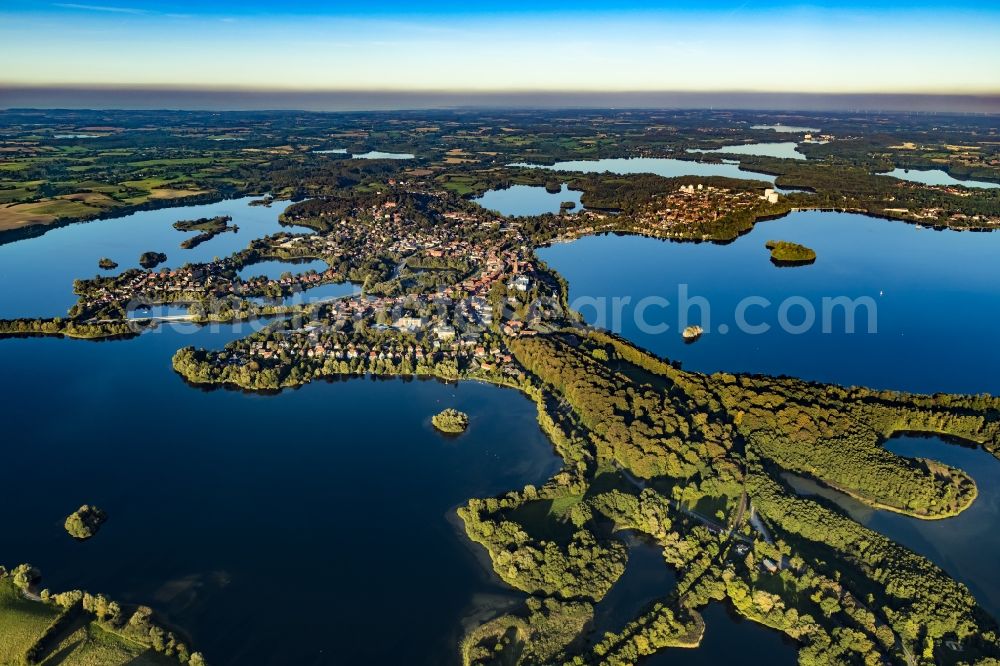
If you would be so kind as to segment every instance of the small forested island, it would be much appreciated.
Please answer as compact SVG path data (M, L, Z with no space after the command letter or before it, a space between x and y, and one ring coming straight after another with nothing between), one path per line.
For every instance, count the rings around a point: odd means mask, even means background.
M448 408L432 417L432 423L435 428L442 432L450 434L459 434L463 432L467 429L469 422L469 418L467 414L451 408Z
M794 266L807 265L815 262L816 258L816 252L810 248L796 243L785 241L770 240L765 245L771 252L771 260L775 265L784 266Z
M200 231L201 233L185 240L181 244L181 249L191 249L213 238L220 233L230 231L235 233L239 230L236 225L231 226L227 224L232 220L232 216L217 216L210 218L202 218L191 220L183 220L175 222L172 226L177 230L186 232L193 231Z
M166 261L167 257L164 253L149 251L150 252L145 252L140 256L139 261L140 266L148 269L153 268Z
M118 267L117 263L111 259L106 257L104 257L99 260L98 264L99 268L106 270L112 270Z
M81 541L89 539L96 535L100 528L107 519L106 513L97 507L89 505L83 505L76 511L68 516L65 521L64 526L67 532L76 539Z

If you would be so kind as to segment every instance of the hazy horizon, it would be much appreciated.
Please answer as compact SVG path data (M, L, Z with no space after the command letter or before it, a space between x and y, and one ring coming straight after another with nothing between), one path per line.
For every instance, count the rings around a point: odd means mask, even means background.
M0 88L22 97L32 90L128 89L139 90L188 89L192 93L221 88L232 98L255 90L256 99L340 95L346 98L364 91L375 101L384 95L494 97L618 95L628 99L649 95L737 95L752 102L754 95L886 95L934 95L933 99L990 99L1000 95L1000 5L978 0L957 0L945 6L925 0L899 0L872 6L861 1L733 0L696 4L665 0L538 0L487 0L471 5L450 0L426 6L390 0L371 6L313 0L281 4L259 0L203 2L180 0L67 2L7 0L0 9Z
M147 87L0 87L0 109L134 109L138 110L277 111L331 112L456 109L650 109L661 108L807 112L880 112L1000 114L1000 95L954 95L742 92L642 91L634 92L566 91L548 93L531 91L431 91L379 90L293 91Z

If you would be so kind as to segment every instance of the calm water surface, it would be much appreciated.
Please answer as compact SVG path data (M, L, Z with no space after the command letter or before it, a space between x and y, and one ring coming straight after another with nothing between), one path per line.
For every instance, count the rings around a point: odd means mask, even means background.
M692 153L721 154L727 154L763 156L790 159L803 160L807 159L805 155L797 150L798 143L790 142L756 143L734 146L728 146L712 150L694 149L688 149Z
M730 245L686 244L623 236L591 237L541 250L540 256L569 280L572 299L589 322L613 328L639 344L700 371L741 371L798 376L822 381L933 393L937 391L1000 394L1000 354L994 341L1000 318L1000 235L922 230L915 226L847 214L804 212L760 225ZM1000 549L1000 462L983 450L947 444L939 439L900 437L889 442L888 448L901 455L933 458L966 470L976 479L981 494L972 507L958 517L939 521L923 521L869 508L805 479L793 479L799 492L821 494L835 501L861 522L924 555L969 586L983 607L1000 617L1000 585L994 572ZM858 316L858 333L847 334L843 315L832 319L831 333L824 333L821 326L796 334L781 330L775 311L789 297L802 297L820 313L823 296L870 297L877 306L877 333L866 333L867 316ZM704 297L711 320L707 334L694 344L683 344L677 317L680 284L688 284L688 298ZM815 265L781 269L770 264L764 243L771 238L800 242L818 251ZM732 327L734 309L744 297L764 297L772 306L755 306L752 323L770 323L771 331L754 336ZM670 323L670 331L654 333L636 322L635 313L645 296L667 297L671 306L652 306L653 323ZM614 298L622 299L620 323L613 322ZM698 306L692 306L692 323L705 322ZM708 657L710 649L689 654L695 661ZM792 322L802 322L801 307ZM732 326L725 334L719 324ZM712 635L710 623L706 646Z
M515 391L482 384L368 379L313 384L272 397L225 390L206 392L189 387L170 369L171 354L183 345L218 347L238 334L169 326L130 341L101 343L47 339L21 339L0 341L0 373L15 390L5 393L5 413L22 415L9 423L4 458L19 470L0 486L0 502L9 507L0 544L6 562L30 561L44 571L46 585L57 590L79 587L154 606L186 630L215 664L454 664L460 621L478 595L517 596L485 570L452 520L454 507L468 499L544 482L560 464L537 425L534 404ZM82 503L97 503L110 515L98 538L80 544L64 534L62 519ZM471 428L456 440L434 432L428 419L446 406L469 412Z
M617 535L625 539L629 547L628 560L625 572L596 607L592 637L594 642L599 641L605 633L621 631L627 623L641 614L654 602L666 598L676 586L676 573L664 560L662 547L638 535Z
M284 273L301 274L311 270L320 273L328 269L329 265L320 260L297 262L274 260L269 260L252 264L244 267L238 273L242 279L263 276L273 280L279 280Z
M956 517L934 521L922 520L887 511L873 509L844 494L817 484L808 479L788 474L787 479L799 494L822 496L834 502L856 520L933 561L958 580L966 584L981 605L995 617L1000 617L1000 580L996 575L996 564L1000 556L1000 532L996 528L1000 521L1000 461L982 449L962 446L944 441L937 437L900 436L889 441L886 446L888 450L903 456L933 459L964 470L974 477L980 494L971 507Z
M539 250L539 256L569 280L571 299L589 323L616 330L642 347L683 363L686 368L704 372L733 371L791 375L820 381L931 393L935 391L1000 394L1000 351L995 342L1000 320L1000 234L925 231L915 226L849 214L801 212L756 226L753 231L728 245L677 243L631 236L589 237ZM765 244L771 238L806 244L818 253L816 264L789 269L772 266ZM823 317L823 298L867 299L856 311L854 333L849 333L843 306ZM695 344L685 344L679 332L689 323L702 325L707 331ZM748 325L769 327L763 335L740 330L739 304L744 303L743 319ZM869 312L875 312L875 333L868 333ZM799 330L807 322L809 309L816 315L813 325ZM829 321L829 332L823 331L823 320ZM782 329L783 320L794 328Z
M405 153L397 153L377 151L372 150L366 153L358 154L353 154L350 156L354 159L367 159L371 160L376 159L383 159L406 160L415 158L414 154Z
M210 204L138 212L125 217L70 225L52 230L39 237L0 245L0 318L63 316L76 301L72 286L74 279L116 274L130 268L139 268L138 259L144 251L164 252L169 259L159 268L208 261L217 256L223 257L246 247L251 240L280 231L303 231L299 228L279 226L278 217L290 203L277 201L270 207L248 205L254 198L249 197ZM179 244L192 234L175 230L172 225L175 221L212 217L229 214L240 231L223 233L192 249L180 249ZM112 271L101 271L96 264L101 257L109 257L120 265Z
M893 171L879 175L889 176L904 180L928 185L951 186L960 186L991 189L1000 188L1000 184L984 181L956 179L944 171L939 169L921 170L912 169L908 170L896 168Z
M696 649L675 648L663 650L642 661L640 666L717 666L731 664L750 666L792 666L798 663L796 646L778 632L749 621L736 615L721 603L713 603L701 611L706 623L705 635L700 646Z
M772 130L778 133L814 133L822 131L818 128L814 128L776 124L774 125L753 125L750 129L761 130Z
M549 193L544 186L514 185L506 189L490 190L474 201L485 208L492 210L506 216L529 216L550 213L556 214L560 212L560 207L563 202L572 202L576 205L570 211L577 211L583 208L581 200L582 192L569 189L566 184L562 184L560 193Z
M510 165L525 167L546 169L556 171L571 171L589 173L599 173L632 174L649 173L666 177L695 176L707 177L712 176L721 176L734 178L764 180L773 183L776 176L755 172L742 170L736 164L728 163L717 164L666 158L606 158L597 160L582 160L558 162L551 166L520 163Z
M19 508L0 535L0 549L11 562L31 561L45 572L45 584L53 589L84 588L155 607L184 629L215 664L455 663L462 617L477 612L479 600L519 597L483 567L479 551L455 525L454 508L469 498L545 482L561 465L537 424L534 404L515 391L482 384L360 379L317 384L269 396L227 390L205 391L188 386L171 370L170 357L183 345L217 348L256 329L260 323L235 327L163 326L130 341L98 342L33 338L0 340L0 374L13 390L5 393L5 413L26 416L8 424L4 458L23 471L0 486L0 503ZM157 249L194 261L242 248L253 237L277 231L280 208L249 207L242 201L140 213L133 217L64 227L37 238L0 246L0 301L7 313L60 314L73 302L65 293L75 276L95 274L97 257L112 256L126 269L142 250ZM224 234L190 252L170 249L186 236L169 226L176 220L232 213L240 234ZM86 501L101 505L111 518L97 539L81 544L68 538L61 526L65 515ZM430 427L429 417L447 406L470 413L471 428L458 439L445 439ZM357 292L356 284L322 285L291 297L309 300ZM382 626L388 608L408 618ZM184 307L166 306L155 314L182 314Z

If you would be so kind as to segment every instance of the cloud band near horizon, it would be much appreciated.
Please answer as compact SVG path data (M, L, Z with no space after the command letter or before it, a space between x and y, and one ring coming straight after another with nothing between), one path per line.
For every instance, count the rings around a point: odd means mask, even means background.
M303 2L290 9L257 0L199 4L186 0L128 4L108 1L43 3L12 0L0 12L0 85L33 86L83 85L213 87L306 91L333 90L484 91L753 91L823 93L912 93L989 95L1000 92L1000 11L990 3L882 3L876 12L854 2L806 6L776 0L714 3L711 8L694 9L680 3L631 1L612 11L608 2L484 3L473 9L446 1L426 10L391 1L366 11L357 4Z

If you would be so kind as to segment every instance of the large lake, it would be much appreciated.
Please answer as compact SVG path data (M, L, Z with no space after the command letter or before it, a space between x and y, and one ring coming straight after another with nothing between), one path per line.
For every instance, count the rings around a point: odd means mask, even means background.
M753 231L726 245L679 243L633 236L603 235L541 249L537 254L570 282L570 297L588 322L615 330L640 345L701 372L734 371L788 375L843 384L928 392L1000 393L1000 352L995 343L1000 311L1000 234L940 231L857 215L813 211L794 213L782 219L758 224ZM791 269L772 266L765 244L769 238L803 243L817 252L816 264ZM831 307L831 316L823 317L824 298L857 299L855 333L848 333L844 307ZM679 332L688 324L702 324L707 332L695 344L685 344ZM768 327L766 334L739 327L738 308L743 303L745 324ZM802 331L797 328L806 323L809 310L815 314L815 323ZM868 333L869 313L874 312L876 333ZM683 307L686 288L688 308Z
M537 424L534 404L516 391L475 383L361 379L315 384L269 397L227 390L206 392L187 386L170 368L171 355L182 345L218 347L235 334L180 326L150 332L130 341L101 343L47 339L0 340L0 371L6 383L5 413L20 417L8 421L4 459L16 470L0 486L0 503L7 507L0 543L7 564L29 561L43 570L46 586L58 591L78 587L153 606L187 631L215 664L454 664L462 618L488 602L519 597L485 569L474 546L455 525L454 507L474 496L488 496L546 480L561 464ZM84 502L98 504L110 517L97 539L78 544L61 527L66 515ZM470 413L471 428L458 439L445 438L431 428L429 418L446 406Z
M849 214L800 212L782 219L758 224L753 231L728 245L676 243L638 237L609 235L585 238L539 250L538 255L570 281L570 299L589 322L613 329L642 346L683 363L686 369L702 371L737 371L789 375L830 382L933 393L937 391L1000 394L1000 354L995 343L1000 314L1000 234L923 230L915 226ZM994 573L1000 556L1000 462L983 450L947 444L938 439L900 437L887 444L897 454L937 459L968 471L979 484L980 496L969 510L957 517L939 521L921 521L885 511L874 511L806 480L793 479L800 492L830 497L857 519L932 560L969 587L986 609L1000 616L1000 583ZM830 333L821 328L823 297L868 297L875 305L877 333L866 333L867 316L858 316L858 333L846 333L844 316L830 318ZM815 265L782 269L771 264L764 243L773 238L802 243L818 251ZM694 344L684 344L678 319L679 285L687 285L689 299L703 298L709 306L711 325L693 306L691 323L703 323L708 332ZM777 309L790 298L801 299L788 317L793 325L803 322L803 303L814 304L818 324L802 333L782 331ZM763 298L747 312L749 324L769 324L767 333L742 332L734 323L735 308L744 298ZM636 319L646 303L646 324L670 323L668 331L653 331ZM676 663L666 657L649 663ZM691 654L696 661L711 651ZM710 621L705 645L712 637Z
M77 299L72 289L74 279L114 274L130 268L138 268L139 255L147 251L164 252L168 257L162 267L178 267L184 264L209 261L245 248L251 240L280 231L303 232L302 228L280 226L278 217L290 203L277 201L270 207L248 205L254 199L249 197L208 204L138 212L124 217L76 224L50 230L41 237L0 245L0 318L64 316ZM240 231L222 233L192 249L181 249L179 243L195 234L173 229L174 221L229 215ZM98 259L109 257L120 265L113 272L98 269ZM289 264L286 270L299 271Z
M636 174L647 173L668 177L695 176L699 177L722 176L732 178L762 180L773 183L776 176L762 173L742 170L736 163L708 163L667 158L606 158L595 160L581 160L557 162L552 165L541 165L518 163L509 165L532 168L541 168L556 171L594 173Z

